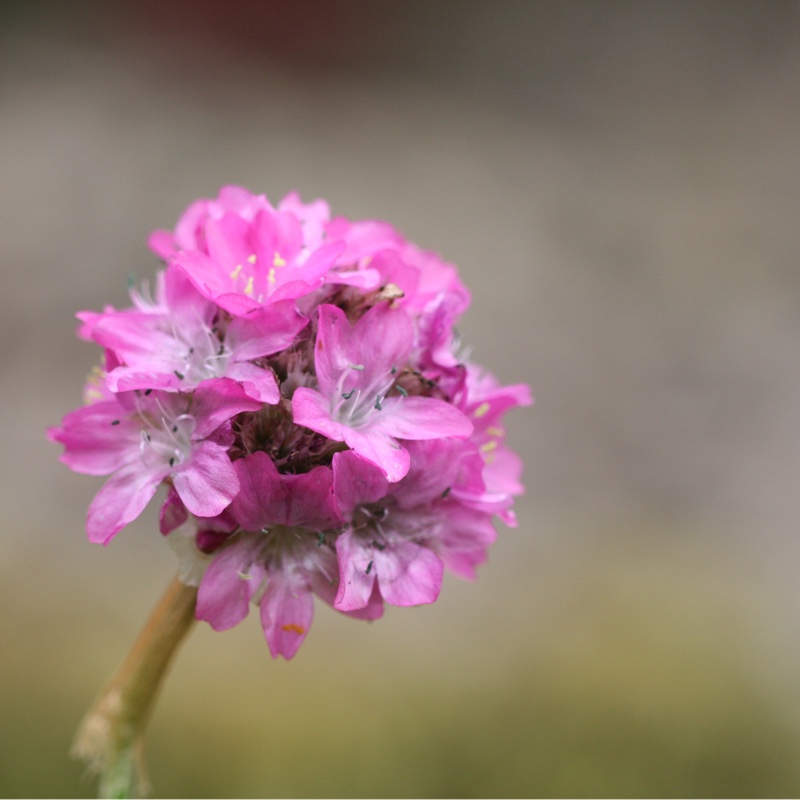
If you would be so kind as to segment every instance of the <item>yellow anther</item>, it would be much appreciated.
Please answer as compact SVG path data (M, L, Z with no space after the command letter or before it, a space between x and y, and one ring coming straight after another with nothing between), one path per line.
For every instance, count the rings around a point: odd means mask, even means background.
M254 279L251 275L247 281L247 283L244 289L244 293L249 296L252 296L254 289Z
M279 252L275 251L274 256L273 263L275 267L282 267L286 265L286 261L280 256Z
M248 581L253 579L253 575L241 571L237 571L237 576L242 580Z
M483 417L490 409L490 405L487 401L478 406L474 413L474 417L477 418Z
M107 373L102 368L95 364L91 369L87 377L87 382L97 385L103 382Z
M85 388L83 394L83 399L85 404L89 404L95 401L102 400L106 397L101 389L107 373L100 366L94 365L87 376Z
M268 275L268 283L273 286L275 285L276 281L276 275L275 270L274 268L270 268Z
M230 274L231 279L235 281L237 279L243 268L241 264L238 264L235 268Z
M504 436L504 430L493 426L491 426L486 429L486 431L489 435L500 438Z
M252 255L248 256L247 261L251 264L255 264L257 260L257 258L256 254L250 254Z
M497 448L498 444L497 440L491 440L481 445L480 450L485 453L491 452Z

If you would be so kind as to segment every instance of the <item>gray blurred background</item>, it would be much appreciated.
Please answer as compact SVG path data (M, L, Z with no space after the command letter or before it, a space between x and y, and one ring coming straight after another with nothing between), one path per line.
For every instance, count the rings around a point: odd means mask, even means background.
M510 436L527 463L517 530L503 529L476 584L447 580L439 603L419 609L393 609L371 626L319 607L313 631L294 662L272 662L255 616L226 634L198 625L179 657L153 719L148 752L156 796L783 796L800 794L800 491L800 5L794 2L515 2L511 0L199 0L130 2L3 2L0 6L0 206L2 421L0 599L0 795L81 797L95 790L67 753L72 732L95 693L124 654L175 570L174 556L156 531L155 508L105 548L86 543L85 509L102 480L70 474L43 431L80 403L82 383L100 351L74 338L75 311L127 304L126 278L151 278L159 265L144 245L149 230L172 225L188 202L236 182L277 200L290 189L329 200L335 214L389 219L415 241L458 264L475 298L461 329L475 356L507 383L529 381L538 402L511 415Z

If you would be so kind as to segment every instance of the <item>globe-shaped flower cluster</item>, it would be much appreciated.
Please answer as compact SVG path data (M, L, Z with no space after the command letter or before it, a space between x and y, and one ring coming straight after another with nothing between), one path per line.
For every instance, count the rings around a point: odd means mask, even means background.
M445 568L471 579L494 539L493 515L513 526L512 499L521 492L521 461L505 444L502 417L509 408L531 402L527 385L504 386L459 354L454 324L471 302L454 266L410 243L387 223L331 218L324 200L306 204L291 193L275 207L263 196L229 185L213 200L197 200L183 214L173 232L156 231L149 244L165 263L153 291L131 290L132 307L80 313L79 335L105 348L104 366L89 377L84 406L70 413L48 435L65 447L61 460L76 472L110 476L90 505L86 527L91 541L105 544L140 514L162 485L166 486L159 524L181 555L183 581L199 586L196 613L219 631L237 625L256 601L271 655L292 658L311 627L314 594L342 613L362 619L381 617L384 602L399 606L431 603L438 597Z

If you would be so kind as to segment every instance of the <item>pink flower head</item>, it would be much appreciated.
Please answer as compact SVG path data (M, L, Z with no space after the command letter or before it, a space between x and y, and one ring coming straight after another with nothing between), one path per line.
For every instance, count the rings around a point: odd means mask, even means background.
M219 631L235 626L256 603L271 655L293 658L312 625L314 596L352 618L377 619L385 604L408 606L435 602L446 570L471 580L495 537L494 516L514 525L513 500L521 491L521 461L506 444L503 416L510 408L531 403L527 385L504 386L479 367L463 362L453 327L471 300L453 265L409 242L385 221L332 219L325 201L306 203L294 192L273 206L266 197L229 185L215 198L192 202L173 231L156 231L149 246L167 263L156 277L154 292L132 291L130 308L80 312L79 336L103 347L103 368L94 370L84 393L85 403L48 432L64 449L62 461L77 472L110 476L91 503L86 526L91 541L105 544L137 517L162 486L166 488L159 524L181 559L180 579L198 586L197 616Z

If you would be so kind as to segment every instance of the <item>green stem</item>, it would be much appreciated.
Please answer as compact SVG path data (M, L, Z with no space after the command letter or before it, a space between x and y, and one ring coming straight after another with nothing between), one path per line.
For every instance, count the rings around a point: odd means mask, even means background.
M142 797L147 789L143 757L144 731L161 684L173 657L194 621L197 589L186 586L175 578L154 610L124 662L98 696L79 728L73 744L72 754L86 762L91 770L99 775L99 797L106 798Z

